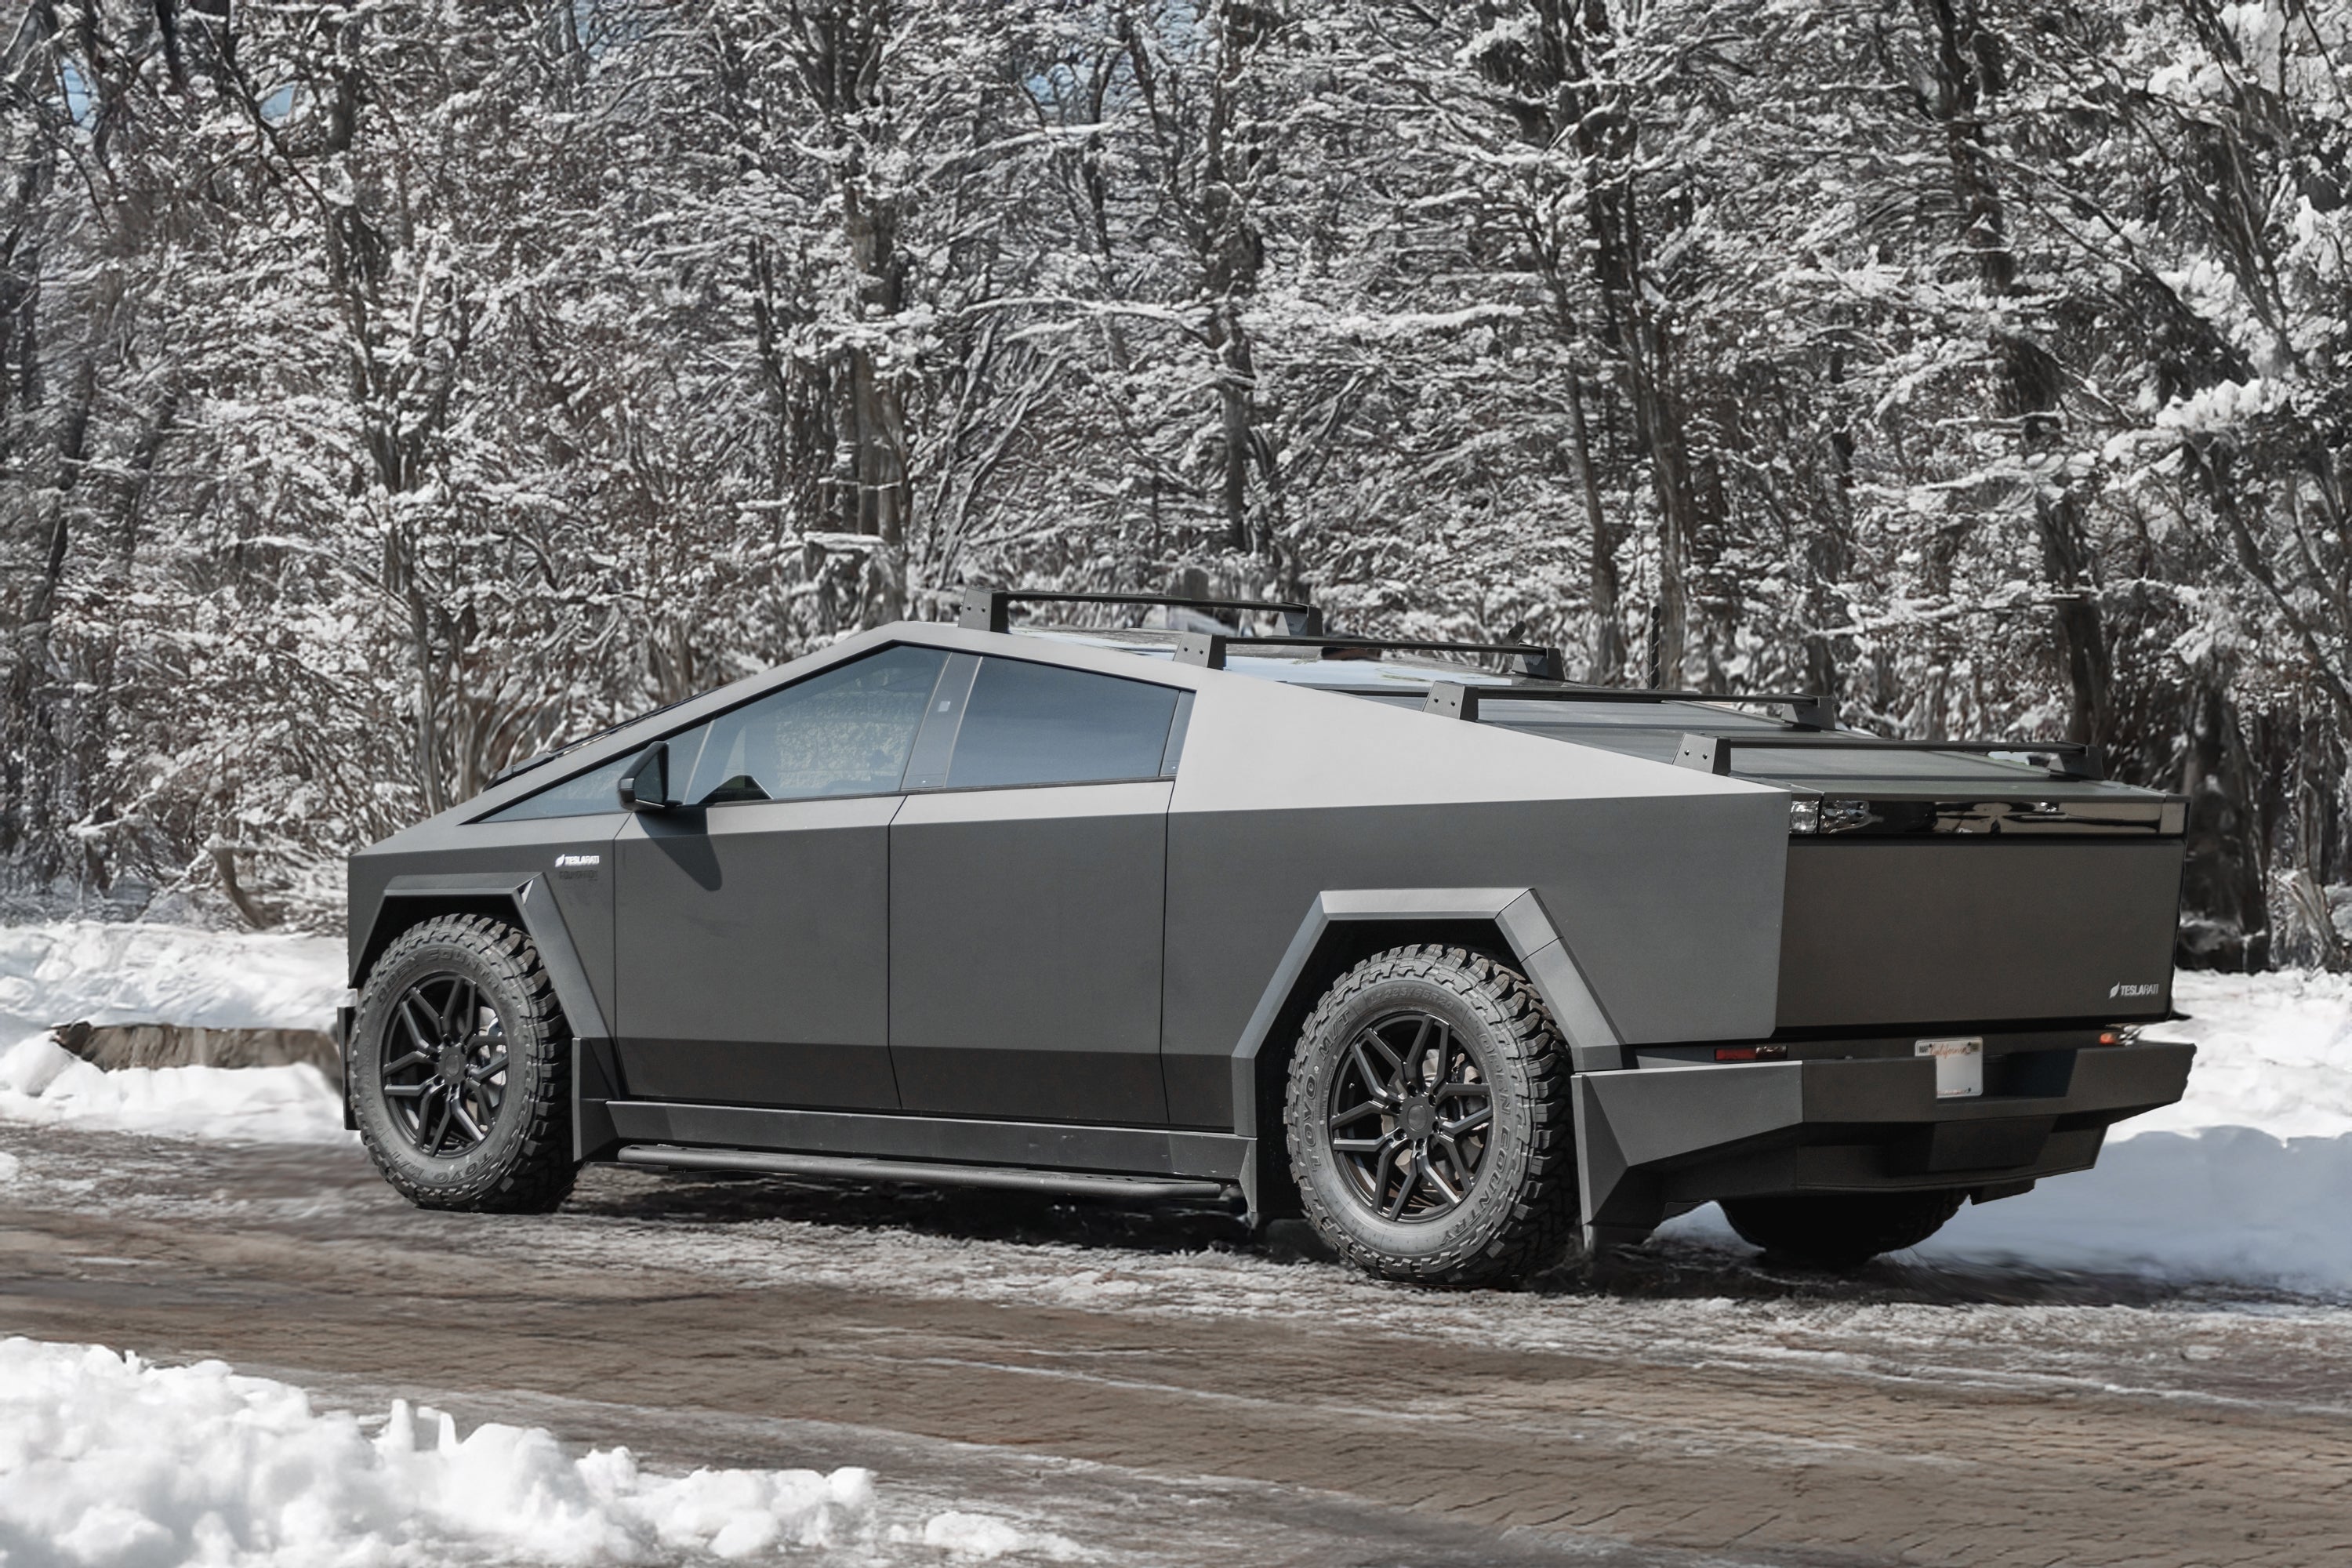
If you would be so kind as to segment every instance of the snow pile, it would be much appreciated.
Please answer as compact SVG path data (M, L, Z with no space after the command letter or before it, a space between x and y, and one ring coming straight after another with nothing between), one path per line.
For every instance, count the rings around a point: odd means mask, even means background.
M224 932L158 924L78 921L0 928L0 1119L79 1124L106 1130L245 1141L326 1142L343 1140L340 1095L315 1068L296 1066L231 1069L207 1067L100 1070L67 1052L48 1037L52 1026L82 1020L99 1024L159 1022L216 1028L325 1028L331 1024L344 980L342 943L319 936Z
M2352 1230L2344 1210L2352 1198L2352 1138L2280 1138L2254 1128L2222 1126L2185 1132L2160 1131L2125 1138L2118 1128L2092 1172L2051 1179L2027 1196L1965 1208L1941 1233L1916 1250L1921 1258L2025 1262L2063 1268L2144 1272L2177 1279L2231 1279L2333 1293L2352 1292Z
M117 1023L161 1022L217 1028L328 1028L345 981L345 952L340 940L318 936L214 931L160 924L75 921L0 928L0 1045L68 1022Z
M263 1068L226 1068L196 1066L104 1071L69 1053L43 1032L0 1051L0 1119L76 1125L104 1130L245 1142L339 1142L352 1136L343 1129L341 1095L317 1068L306 1064Z
M0 1563L102 1568L162 1568L198 1563L221 1568L312 1568L315 1564L630 1563L698 1556L775 1559L784 1548L841 1543L868 1526L875 1493L867 1470L707 1470L673 1478L643 1472L625 1447L571 1458L547 1430L487 1424L460 1439L452 1418L399 1402L373 1438L350 1414L316 1414L300 1388L234 1373L219 1362L162 1369L105 1349L0 1339ZM944 1525L942 1545L982 1539L979 1516L941 1515L975 1523Z
M2121 1125L2111 1138L2221 1127L2252 1127L2283 1139L2335 1139L2352 1135L2352 975L2290 971L2250 975L2182 973L2176 979L2175 1004L2189 1021L2151 1028L2151 1037L2192 1040L2200 1047L2187 1095L2180 1103Z

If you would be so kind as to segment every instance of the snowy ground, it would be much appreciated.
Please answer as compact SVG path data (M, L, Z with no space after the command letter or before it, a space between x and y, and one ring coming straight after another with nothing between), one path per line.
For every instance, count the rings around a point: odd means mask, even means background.
M2138 1272L2164 1278L2230 1280L2334 1295L2352 1292L2352 1229L2340 1223L2341 1205L2352 1200L2352 977L2291 973L2251 976L2181 974L2175 1003L2191 1019L2159 1032L2197 1041L2200 1055L2184 1101L2116 1129L2096 1171L2051 1181L2032 1194L1967 1209L1917 1254L1927 1259ZM330 939L201 932L163 926L74 923L0 929L0 1118L232 1140L336 1142L346 1138L335 1093L309 1068L96 1071L47 1043L45 1026L76 1018L258 1026L323 1026L342 984L342 948ZM1712 1206L1667 1226L1668 1237L1711 1247L1741 1247Z
M132 1346L163 1363L212 1358L312 1391L314 1407L381 1413L401 1396L481 1423L546 1426L579 1452L627 1444L647 1471L868 1468L888 1561L947 1564L913 1542L940 1513L985 1514L1031 1540L1063 1537L1108 1568L1271 1563L1299 1568L1818 1565L1792 1544L1852 1546L1847 1567L2060 1561L2085 1568L2165 1562L2311 1563L2292 1549L2352 1521L2352 1309L2228 1286L1893 1258L1849 1278L1773 1269L1738 1251L1662 1239L1591 1279L1563 1273L1518 1290L1430 1293L1251 1243L1222 1211L1127 1208L1003 1194L693 1178L599 1166L551 1217L420 1213L405 1205L348 1148L175 1141L51 1126L0 1125L20 1170L0 1192L0 1333Z

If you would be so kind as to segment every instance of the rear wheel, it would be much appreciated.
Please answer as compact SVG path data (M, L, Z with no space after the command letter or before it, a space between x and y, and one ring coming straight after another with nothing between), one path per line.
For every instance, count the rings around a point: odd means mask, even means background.
M562 1204L577 1176L569 1142L570 1036L542 963L529 937L516 927L481 916L443 916L401 932L369 975L354 1017L350 1073L353 1108L364 1145L385 1180L420 1207L544 1213Z
M1340 1255L1376 1275L1436 1284L1466 1285L1517 1277L1561 1258L1570 1246L1575 1223L1567 1050L1541 1000L1524 978L1489 958L1457 947L1415 946L1387 951L1356 966L1328 990L1306 1025L1291 1070L1286 1105L1288 1152L1310 1225Z
M1910 1247L1928 1238L1956 1214L1967 1196L1963 1191L1930 1191L1783 1196L1725 1200L1721 1205L1733 1229L1744 1239L1764 1249L1769 1258L1811 1268L1853 1268L1881 1254Z

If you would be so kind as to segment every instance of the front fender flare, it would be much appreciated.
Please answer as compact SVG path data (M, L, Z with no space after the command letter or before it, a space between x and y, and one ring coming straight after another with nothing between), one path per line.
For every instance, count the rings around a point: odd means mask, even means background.
M510 906L538 951L574 1039L572 1084L574 1157L585 1158L613 1142L604 1100L608 1095L611 1032L546 877L536 872L404 873L390 879L378 904L363 954L369 964L395 933L433 910L433 904L461 905L502 901ZM345 1040L345 1083L351 1082L350 1041ZM354 988L365 981L364 972L352 975Z

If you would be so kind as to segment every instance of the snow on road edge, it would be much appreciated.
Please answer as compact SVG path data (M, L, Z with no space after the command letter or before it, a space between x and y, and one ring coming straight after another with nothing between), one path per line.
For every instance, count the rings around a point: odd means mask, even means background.
M0 1052L0 1120L74 1125L102 1130L236 1142L341 1142L354 1137L343 1128L341 1094L316 1068L307 1064L241 1068L187 1067L102 1070L67 1051L44 1033L32 1036Z
M345 948L340 940L314 935L218 931L145 922L66 921L0 927L0 1045L66 1023L166 1023L219 1028L328 1028L344 984Z
M229 1069L204 1067L99 1070L52 1043L49 1029L64 1023L165 1023L216 1028L326 1028L343 987L344 950L341 942L320 936L219 931L160 924L69 921L0 928L0 1119L85 1126L112 1131L236 1141L312 1142L344 1141L340 1094L316 1068L300 1066Z
M303 1389L270 1379L238 1375L220 1362L162 1368L105 1348L0 1338L0 1562L134 1568L199 1563L227 1568L307 1568L328 1562L441 1568L513 1563L583 1565L712 1558L731 1561L821 1560L874 1562L877 1546L922 1543L968 1562L1015 1555L1060 1561L1081 1554L1070 1541L988 1514L952 1510L886 1525L870 1471L699 1469L680 1477L643 1470L626 1448L595 1449L573 1458L546 1429L484 1423L461 1438L451 1417L397 1400L373 1436L348 1412L316 1412Z

